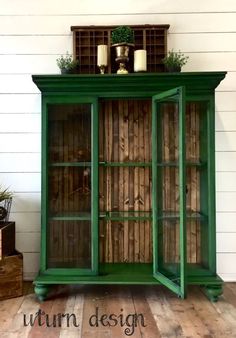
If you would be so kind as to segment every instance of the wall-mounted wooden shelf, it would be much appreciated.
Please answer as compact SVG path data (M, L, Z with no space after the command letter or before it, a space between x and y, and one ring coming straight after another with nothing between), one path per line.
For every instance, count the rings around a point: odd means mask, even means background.
M78 72L82 74L92 74L99 73L99 70L97 66L97 45L102 44L108 45L108 59L109 65L106 72L111 73L116 73L118 66L115 61L115 50L111 46L111 32L116 26L72 26L71 30L73 33L73 50L74 58L79 59L79 63ZM134 50L141 49L147 49L147 72L164 72L165 70L162 60L165 56L167 52L167 32L169 28L169 25L134 25L130 27L134 30L135 42ZM130 52L130 59L127 69L128 67L129 72L133 72L133 49Z

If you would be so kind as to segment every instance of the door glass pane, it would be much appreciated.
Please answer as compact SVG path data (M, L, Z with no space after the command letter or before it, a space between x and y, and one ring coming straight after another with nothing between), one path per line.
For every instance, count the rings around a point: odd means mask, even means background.
M180 281L178 279L180 275L180 259L179 254L180 256L179 245L180 247L179 238L179 221L173 218L168 220L162 220L160 223L160 235L159 242L162 247L161 254L159 251L160 259L159 265L160 267L160 272L169 277L173 281L175 281L178 285Z
M48 180L49 185L48 189L49 193L49 216L60 214L81 212L90 213L91 211L91 166L76 167L72 167L68 166L66 167L50 167L49 171Z
M49 221L48 248L48 268L91 268L91 221Z
M152 167L153 183L153 204L152 202L153 214L154 248L154 277L180 296L184 298L186 281L185 276L185 192L185 145L182 138L185 136L184 125L185 108L184 101L184 88L180 87L157 95L153 97L153 139L153 147L152 151L153 163Z
M48 253L47 268L70 268L91 269L91 202L92 196L91 177L92 163L91 152L91 104L53 104L48 106L48 170L47 181L48 191L47 214L48 219L47 232L47 249Z
M176 165L179 158L179 142L178 131L179 133L178 102L162 102L158 105L160 105L161 124L162 144L162 149L158 155L162 161L175 163ZM160 126L158 124L157 128L160 130ZM159 148L159 143L158 146Z
M84 162L82 161L91 162L91 104L54 104L48 106L48 124L49 162Z
M179 175L179 130L178 103L174 102L164 102L159 104L160 106L159 114L160 114L159 122L161 126L157 126L162 136L162 140L158 140L163 144L158 144L160 151L158 164L161 166L158 168L159 176L158 188L160 192L158 195L159 222L158 249L159 271L168 277L178 285L180 282L180 261L179 257L180 253L179 249L180 245L180 230L179 226L180 218L179 210L180 204Z

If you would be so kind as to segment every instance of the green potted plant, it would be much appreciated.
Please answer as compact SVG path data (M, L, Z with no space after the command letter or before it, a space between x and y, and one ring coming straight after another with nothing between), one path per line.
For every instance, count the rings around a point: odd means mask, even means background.
M75 73L75 71L79 63L79 61L77 60L73 60L73 59L72 55L67 52L65 56L61 55L60 58L56 59L57 65L61 71L61 74L68 74Z
M112 46L115 47L116 51L116 59L115 59L119 64L119 68L117 72L119 74L127 74L128 72L125 67L125 63L129 61L129 53L130 47L134 47L134 31L128 26L119 26L113 30L111 34L111 38Z
M170 50L167 55L162 61L166 68L169 72L180 72L183 65L184 66L186 64L189 58L189 57L180 52L182 51L174 52L172 48L171 52Z
M134 33L130 26L119 26L112 31L111 37L112 45L123 44L129 44L133 45L134 43Z
M11 200L13 195L13 193L7 189L3 189L0 185L0 220L4 220L7 216L10 211Z

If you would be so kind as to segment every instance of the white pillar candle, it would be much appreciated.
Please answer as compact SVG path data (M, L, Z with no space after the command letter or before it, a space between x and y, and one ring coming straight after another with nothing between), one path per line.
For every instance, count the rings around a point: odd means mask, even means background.
M147 71L147 51L145 50L137 50L135 51L134 52L134 72L145 71Z
M97 48L97 65L100 66L107 66L108 52L108 46L106 45L98 45Z

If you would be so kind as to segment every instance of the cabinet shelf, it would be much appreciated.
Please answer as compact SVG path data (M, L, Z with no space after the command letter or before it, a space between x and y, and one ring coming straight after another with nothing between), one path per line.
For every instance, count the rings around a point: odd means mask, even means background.
M141 221L146 220L152 220L152 211L109 211L105 212L100 212L99 216L100 220L121 221L128 220L132 221L133 220ZM170 211L164 211L163 210L162 215L158 216L159 221L160 220L177 220L180 216L178 212ZM187 211L186 214L186 218L189 220L206 220L207 216L199 212L195 212Z
M49 166L52 167L80 167L91 166L91 162L55 162L53 163L49 163Z
M107 221L108 220L112 221L137 220L141 220L139 221L146 220L151 220L152 218L152 212L150 211L109 211L105 212L100 212L99 218Z
M91 213L87 212L63 212L65 213L60 213L49 215L49 220L52 221L69 221L86 220L91 220Z
M157 166L164 167L178 167L179 165L177 161L165 161L167 162L163 162L157 163ZM198 161L186 161L186 166L189 167L202 167L206 165L206 162Z
M152 165L152 163L150 162L109 162L103 161L105 162L100 161L102 162L99 162L99 165L107 167L151 167Z
M180 216L181 215L177 212L173 211L163 211L161 216L160 214L158 217L159 220L175 220L179 218ZM188 211L187 210L186 215L187 220L206 220L207 218L207 216L199 212Z
M111 162L101 161L100 160L99 165L107 167L150 167L152 166L152 162ZM178 167L178 162L174 161L165 161L167 162L163 162L157 163L157 166L164 167ZM197 161L187 161L186 164L187 167L201 167L206 165L206 163L205 162Z

